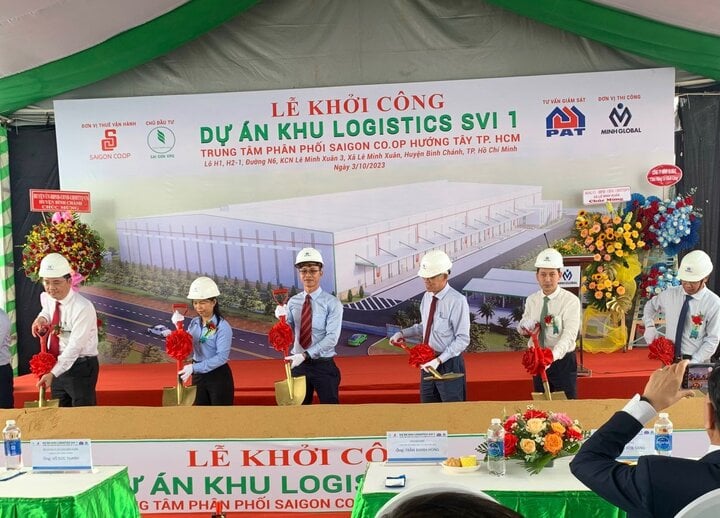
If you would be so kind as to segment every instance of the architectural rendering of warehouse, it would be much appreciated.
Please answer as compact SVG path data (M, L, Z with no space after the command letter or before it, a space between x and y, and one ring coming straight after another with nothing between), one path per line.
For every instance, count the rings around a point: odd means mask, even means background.
M488 240L497 240L519 226L543 226L561 218L561 201L543 201L541 186L492 184L439 180L420 183L247 203L161 215L117 220L120 259L128 262L184 271L219 278L225 277L284 286L300 286L293 264L297 251L304 247L314 247L322 252L325 262L322 289L336 293L362 288L370 294L376 286L415 275L423 253L431 249L443 249L452 258L467 255Z

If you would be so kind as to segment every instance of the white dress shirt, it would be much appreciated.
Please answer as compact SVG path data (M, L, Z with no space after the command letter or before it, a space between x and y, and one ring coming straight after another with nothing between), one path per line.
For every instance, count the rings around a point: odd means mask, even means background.
M580 325L581 306L579 298L572 293L558 286L555 291L549 295L548 308L548 315L552 316L554 325L548 325L545 329L545 344L540 344L552 350L554 360L559 360L567 354L575 351L577 338ZM540 320L545 294L540 290L527 297L522 320L518 325L518 329L521 333L521 323L529 321L540 322L540 325L545 326ZM533 345L529 339L528 346Z
M691 298L681 341L681 354L693 356L691 361L695 363L707 362L715 351L720 340L720 298L705 286L695 294ZM686 294L682 286L668 288L652 298L644 305L643 320L646 327L651 327L660 313L664 313L665 321L666 337L674 342L680 314ZM697 337L693 331L692 317L702 315L702 322L696 329Z
M77 292L70 290L67 296L61 300L61 313L59 343L60 341L60 354L56 364L51 371L56 378L69 370L79 357L98 355L98 336L96 311L92 303ZM40 295L41 305L41 311L37 317L43 317L50 323L55 310L56 301L45 292Z

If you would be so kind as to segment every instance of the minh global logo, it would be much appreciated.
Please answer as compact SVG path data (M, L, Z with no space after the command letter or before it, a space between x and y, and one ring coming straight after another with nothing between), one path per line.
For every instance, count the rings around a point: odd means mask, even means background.
M173 131L167 127L163 126L160 126L152 129L147 136L147 143L149 148L158 155L167 155L174 148L176 141Z
M613 128L605 128L600 131L601 135L627 134L636 133L641 133L641 128L635 127L628 127L633 117L629 108L622 103L618 103L611 111L608 118L613 126Z
M567 136L582 136L586 128L585 115L574 105L571 107L563 106L554 108L546 118L546 137L551 137L558 136L562 137Z

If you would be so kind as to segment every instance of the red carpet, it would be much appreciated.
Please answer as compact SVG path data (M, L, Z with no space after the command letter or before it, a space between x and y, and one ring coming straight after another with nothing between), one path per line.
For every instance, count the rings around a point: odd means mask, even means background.
M388 355L387 356L343 357L336 358L342 377L340 392L341 403L351 404L370 403L418 403L419 372L407 364L407 355ZM578 394L581 399L625 398L642 391L650 372L660 366L658 361L647 360L647 349L636 349L623 353L584 355L584 366L592 371L591 376L578 378ZM151 364L101 365L97 389L99 405L116 406L161 406L162 388L172 386L175 379L175 365L168 364ZM513 401L529 399L533 383L520 364L521 353L504 352L465 354L469 400ZM235 405L275 405L274 382L283 379L284 371L281 360L244 360L231 362L235 384ZM35 378L30 374L15 379L15 405L22 408L24 401L37 400Z

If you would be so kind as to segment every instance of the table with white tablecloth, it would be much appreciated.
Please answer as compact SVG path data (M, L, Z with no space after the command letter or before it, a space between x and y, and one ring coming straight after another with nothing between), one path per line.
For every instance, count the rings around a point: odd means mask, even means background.
M86 518L109 517L140 518L140 513L130 484L126 466L100 466L89 472L67 473L35 473L29 468L23 468L18 476L8 477L16 474L3 471L0 475L0 491L0 517L50 516L54 518Z
M512 460L508 461L506 475L502 477L491 476L484 464L475 472L454 474L448 473L439 465L396 465L377 462L369 463L362 485L357 492L351 518L374 518L379 509L389 500L403 489L385 487L386 476L406 475L406 490L421 484L443 482L463 485L469 488L482 490L504 505L515 510L524 516L555 518L564 516L575 517L622 518L626 514L591 491L574 477L569 470L570 457L554 460L554 466L545 468L539 475L532 475L526 471L523 464Z

